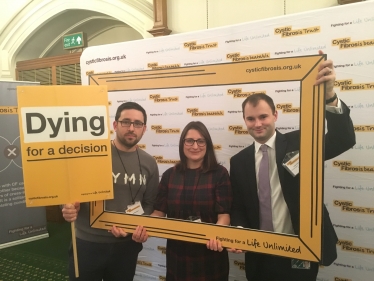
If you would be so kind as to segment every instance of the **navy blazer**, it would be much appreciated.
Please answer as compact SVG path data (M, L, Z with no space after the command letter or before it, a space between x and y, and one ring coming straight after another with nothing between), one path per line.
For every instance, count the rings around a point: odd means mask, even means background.
M231 224L253 229L259 229L259 203L257 190L254 143L232 157L230 163L230 176L233 192L233 202L231 214ZM286 154L299 149L300 145L300 131L298 130L283 134L277 131L275 143L277 165L280 183L286 204L289 210L294 231L297 236L300 232L300 179L299 175L294 177L282 166L282 162ZM327 128L327 132L325 136L325 160L333 158L351 148L355 143L355 135L352 121L349 115L350 109L341 101L343 114L337 114L326 111ZM320 264L329 265L337 258L336 245L338 239L332 224L326 207L324 205L323 212L322 260ZM251 252L246 252L246 272L256 266L256 257L257 253Z

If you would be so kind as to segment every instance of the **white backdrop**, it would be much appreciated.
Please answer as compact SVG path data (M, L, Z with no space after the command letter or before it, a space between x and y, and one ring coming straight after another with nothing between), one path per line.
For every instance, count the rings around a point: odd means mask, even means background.
M213 64L233 63L233 57L245 60L260 58L279 58L317 54L320 49L334 62L337 74L336 93L351 108L351 116L356 129L356 145L350 150L325 164L325 202L339 237L338 258L330 267L321 268L318 281L348 280L355 281L372 281L374 272L374 243L372 238L374 233L374 163L374 118L372 113L374 106L374 1L342 6L316 11L208 30L150 39L86 48L81 58L82 84L89 84L88 74L132 72L155 69L165 69ZM251 137L246 133L241 110L241 106L244 96L252 92L263 91L272 97L277 105L286 104L298 109L299 91L299 82L266 83L166 89L128 90L109 85L110 116L113 121L116 108L124 101L135 101L142 105L148 113L147 131L140 143L141 147L157 159L161 174L178 159L178 146L179 136L185 125L192 120L200 120L207 126L213 139L219 161L229 169L229 158L253 142ZM145 244L140 256L135 280L165 280L165 243L163 239L152 238ZM299 128L298 110L288 113L280 109L277 127L282 133ZM245 280L243 255L230 255L230 280ZM199 112L213 111L218 112L217 116L192 116L186 109L198 108ZM243 93L242 97L236 97L235 93ZM232 76L236 73L226 73Z

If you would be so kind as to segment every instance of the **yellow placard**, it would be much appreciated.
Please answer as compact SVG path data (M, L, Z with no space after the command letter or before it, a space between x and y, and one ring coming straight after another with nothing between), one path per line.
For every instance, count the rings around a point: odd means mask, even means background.
M107 86L21 86L17 88L19 121L22 161L25 191L26 207L42 206L110 199L114 198L111 174L111 148L109 134L108 99Z
M205 243L212 238L222 241L222 246L263 253L319 262L321 258L323 190L324 129L325 97L325 90L324 85L314 85L318 72L318 65L326 59L326 55L312 55L310 56L259 60L169 69L154 69L143 71L108 74L96 74L89 77L90 84L97 85L107 85L109 91L122 91L160 89L191 87L206 87L218 85L230 85L294 81L299 82L300 90L300 108L296 108L300 114L300 140L300 214L300 235L291 235L247 229L170 219L112 213L105 210L103 201L92 202L90 222L92 227L107 229L114 225L132 233L138 225L145 226L150 235L160 237L200 243ZM190 114L209 115L209 112L200 112L196 109L191 110ZM235 133L240 130L232 129Z

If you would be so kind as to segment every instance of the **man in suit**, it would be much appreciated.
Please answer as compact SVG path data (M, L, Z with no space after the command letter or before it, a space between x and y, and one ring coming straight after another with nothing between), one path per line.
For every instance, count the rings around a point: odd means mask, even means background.
M233 206L231 214L231 224L243 227L298 235L300 231L300 188L299 175L294 176L282 166L282 162L287 153L299 150L300 142L300 131L295 131L283 134L275 129L275 123L278 117L273 100L265 94L256 94L249 97L242 103L243 117L249 133L254 138L254 143L231 158L230 165L230 175L233 191ZM336 95L333 89L335 78L335 74L332 61L328 60L320 64L316 85L326 82L326 107L327 133L325 137L325 159L331 159L351 148L355 143L355 137L353 125L349 115L349 109ZM319 263L307 262L297 269L291 267L292 258L281 257L251 252L245 252L245 264L246 276L249 281L316 281ZM336 249L337 237L327 211L324 205L322 265L330 265L337 257ZM264 182L262 174L269 174L267 195L262 195L260 181ZM266 158L268 170L259 175L259 171L263 158ZM263 146L267 154L263 154Z

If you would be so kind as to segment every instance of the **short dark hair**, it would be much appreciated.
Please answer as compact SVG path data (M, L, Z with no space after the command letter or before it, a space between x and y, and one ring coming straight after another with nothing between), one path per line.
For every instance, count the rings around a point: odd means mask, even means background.
M140 105L138 103L132 102L124 102L126 103L122 103L117 109L115 117L115 121L118 121L123 110L125 110L134 109L139 111L142 112L144 119L144 123L145 125L147 121L147 117L145 109Z
M245 117L244 114L244 109L247 103L251 104L255 107L257 106L260 100L264 100L270 107L272 111L273 115L275 112L275 107L273 99L269 96L263 93L257 93L259 94L254 94L249 96L243 101L242 106L243 118Z
M187 158L184 153L184 140L189 130L193 129L199 132L206 141L206 153L203 160L202 168L202 172L205 173L209 171L213 170L217 168L218 164L215 154L212 140L208 130L202 122L198 121L192 121L186 125L181 134L179 144L179 151L180 161L176 165L176 169L182 172L187 171Z

